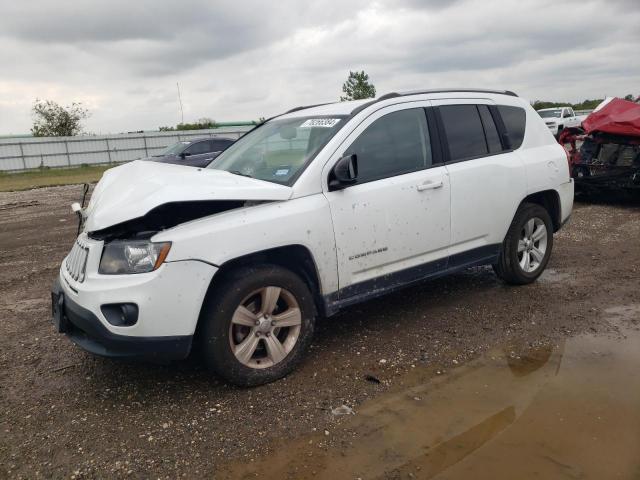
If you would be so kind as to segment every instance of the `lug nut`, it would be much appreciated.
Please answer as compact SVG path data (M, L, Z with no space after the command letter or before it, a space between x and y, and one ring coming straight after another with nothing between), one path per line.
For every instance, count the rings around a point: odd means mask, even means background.
M258 320L256 320L255 323L256 326L259 326L260 325L260 321Z
M260 332L256 332L255 335L256 337L260 337Z
M270 331L269 333L268 331L266 334L267 337L270 337L271 335Z

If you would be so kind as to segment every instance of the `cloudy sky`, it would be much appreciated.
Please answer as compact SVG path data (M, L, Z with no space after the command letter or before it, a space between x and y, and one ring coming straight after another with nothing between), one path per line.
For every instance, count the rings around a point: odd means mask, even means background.
M82 102L92 113L85 130L96 133L151 129L180 122L176 82L181 84L185 122L208 116L218 121L247 120L270 116L297 105L337 100L349 70L367 70L380 95L389 91L448 86L467 86L512 89L525 98L576 101L608 95L640 94L640 0L555 1L529 0L362 0L309 1L291 0L256 1L250 0L219 1L207 0L108 0L32 0L3 2L0 24L0 134L28 133L32 122L31 107L35 98L50 99L63 104Z

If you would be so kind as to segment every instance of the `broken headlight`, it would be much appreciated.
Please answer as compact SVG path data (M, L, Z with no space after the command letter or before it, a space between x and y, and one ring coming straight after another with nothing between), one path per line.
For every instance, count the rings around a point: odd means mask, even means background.
M171 247L171 242L164 242L156 243L145 240L135 240L127 241L117 240L109 243L105 244L99 268L99 274L130 274L150 272L157 269L164 261Z

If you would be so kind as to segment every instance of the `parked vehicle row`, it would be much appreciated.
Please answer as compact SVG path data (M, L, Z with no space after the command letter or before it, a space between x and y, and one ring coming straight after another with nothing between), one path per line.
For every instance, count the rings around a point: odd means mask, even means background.
M572 128L580 126L582 119L577 117L572 107L566 106L567 107L550 108L538 110L538 114L544 119L545 123L553 135L558 138L564 128Z
M55 326L82 348L99 355L158 359L184 358L197 341L206 364L214 372L237 385L256 385L284 377L301 361L311 341L316 320L353 305L421 281L479 265L492 265L497 275L507 283L521 285L536 281L550 259L554 234L570 218L574 190L565 153L530 104L510 92L478 90L435 90L384 95L377 99L296 108L261 125L233 143L206 169L186 169L175 165L137 161L108 170L97 185L87 209L78 209L83 219L82 231L61 267L52 295Z

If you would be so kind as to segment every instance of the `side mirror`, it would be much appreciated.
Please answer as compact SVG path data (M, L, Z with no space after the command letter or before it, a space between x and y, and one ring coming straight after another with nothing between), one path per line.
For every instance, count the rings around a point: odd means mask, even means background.
M189 156L192 154L188 152L183 152L179 154L180 158L185 159L185 157Z
M347 186L355 184L357 181L358 170L357 163L357 157L354 153L343 157L338 160L331 172L329 183L330 190L338 190L346 188Z

